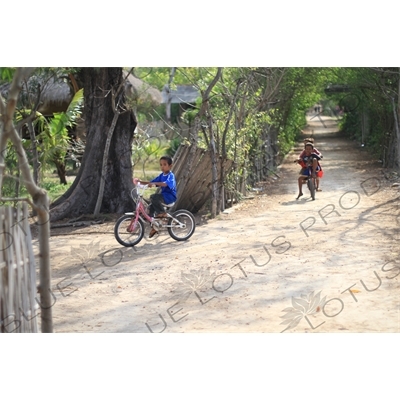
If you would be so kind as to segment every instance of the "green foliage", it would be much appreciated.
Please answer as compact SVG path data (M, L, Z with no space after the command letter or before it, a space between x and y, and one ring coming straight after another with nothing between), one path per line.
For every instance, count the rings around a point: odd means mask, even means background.
M167 153L168 145L165 139L158 137L149 137L146 133L136 135L132 149L132 159L135 172L136 176L138 171L141 171L143 180L146 175L147 171L159 170L159 158Z
M2 191L3 197L12 198L17 197L28 197L29 195L27 190L25 186L20 182L18 177L10 175L5 175L3 182ZM56 177L46 176L41 183L41 187L47 191L50 201L52 201L56 199L66 192L66 191L73 182L70 182L66 185L59 184L59 181ZM7 202L7 204L11 204L13 202ZM17 187L18 189L18 193L16 193Z
M135 144L133 145L133 149L134 159L137 161L143 160L147 160L151 158L157 159L165 153L167 149L167 144L163 140L158 137L151 137L141 138L137 136L135 139Z
M36 127L42 132L36 137L39 139L40 161L46 165L50 163L64 163L65 158L69 145L68 129L76 125L77 119L81 115L84 97L83 96L83 89L80 89L74 96L66 111L66 112L55 113L52 118L48 121L42 116L39 116L35 121Z
M199 98L198 98L193 106L193 108L189 108L185 111L183 112L181 117L183 122L190 126L191 126L200 109L202 100Z
M279 130L280 147L285 154L298 138L301 130L305 127L306 123L305 114L308 109L324 97L324 90L327 84L332 78L333 71L328 68L289 68L282 82L281 89L281 98L277 108L277 112L276 125Z
M45 118L41 113L36 112L33 121L35 132L39 132L36 136L37 145L40 156L40 161L45 169L49 163L59 162L63 163L69 144L68 130L76 125L77 119L81 115L83 104L83 89L80 89L74 96L66 111L61 113L55 113L52 118ZM37 100L36 96L39 92L40 88L46 85L50 80L54 79L55 81L64 79L67 74L76 72L76 68L37 68L34 75L25 83L19 99L19 105L15 115L16 123L20 122L31 114L33 103ZM0 78L5 81L11 80L15 72L15 68L0 68ZM24 140L24 146L27 151L28 158L32 144L30 140Z
M171 86L172 90L176 89L176 85L192 85L199 88L206 86L212 76L215 76L216 68L180 67L176 67L176 71ZM157 88L161 91L169 81L171 72L171 67L138 67L134 69L134 75L153 86Z
M16 68L4 67L0 67L0 84L3 80L3 82L11 82L15 72Z
M16 152L14 147L10 141L8 142L7 143L7 150L5 160L5 175L11 175L18 170L18 160Z
M280 157L289 152L300 136L301 130L306 126L306 112L316 103L322 104L324 115L338 116L337 107L341 107L342 111L338 120L341 127L354 139L364 142L369 149L377 154L387 150L393 137L393 107L391 97L398 101L398 84L399 70L394 68L310 68L301 67L279 68L256 67L248 68L228 68L223 68L223 77L213 89L208 100L212 117L217 150L235 161L236 169L235 173L242 178L259 161L266 143L277 151ZM202 68L177 67L171 88L179 84L193 85L200 93L204 93L216 73L216 68ZM170 79L171 67L164 68L135 68L137 76L162 90ZM203 101L199 98L195 105L183 112L182 121L191 127L200 109ZM203 148L207 147L208 122L204 118L199 136L198 145ZM351 92L332 93L324 92L328 86L333 87L351 88ZM366 133L366 118L368 127Z
M164 86L168 81L169 74L171 69L167 67L135 67L133 73L137 77L148 83L152 86L161 90L162 90Z
M2 197L9 197L13 198L27 195L27 191L23 185L22 179L20 175L20 170L18 162L18 158L16 150L11 141L7 141L7 148L5 160L5 166L2 185ZM32 159L30 150L26 150L26 153L28 160ZM23 145L26 149L26 141L23 140Z
M171 157L173 157L181 144L183 142L182 138L178 137L174 138L175 139L170 140L169 145L166 149L166 151L165 153Z
M67 185L60 184L58 178L54 177L46 177L43 181L41 185L47 192L49 197L50 201L53 201L63 195L68 189L71 186L72 182L68 182Z
M366 147L370 152L383 161L384 166L394 166L396 162L393 147L396 135L394 114L399 100L399 68L380 67L382 68L342 68L337 71L337 83L347 87L347 92L330 93L329 97L340 105L344 113L343 118L340 123L341 129L350 137Z

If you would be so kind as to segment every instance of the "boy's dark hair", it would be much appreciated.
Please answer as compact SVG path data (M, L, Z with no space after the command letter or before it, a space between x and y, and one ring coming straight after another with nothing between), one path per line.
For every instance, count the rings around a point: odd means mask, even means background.
M305 143L305 147L310 146L313 150L314 148L314 147L313 143L309 142L306 142L308 143Z
M173 162L171 157L169 156L163 156L159 159L162 160L163 160L167 161L168 165L172 165Z

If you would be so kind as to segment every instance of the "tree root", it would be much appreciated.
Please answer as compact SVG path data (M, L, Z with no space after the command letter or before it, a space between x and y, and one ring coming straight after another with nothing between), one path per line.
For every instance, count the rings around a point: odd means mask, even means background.
M69 227L76 227L89 226L97 224L101 224L104 223L104 220L99 220L101 221L85 221L75 222L71 222L60 224L51 224L51 229Z

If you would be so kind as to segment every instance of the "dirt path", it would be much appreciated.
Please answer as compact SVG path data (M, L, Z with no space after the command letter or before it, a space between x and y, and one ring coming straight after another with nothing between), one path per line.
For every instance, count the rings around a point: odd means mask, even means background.
M313 131L316 147L324 154L323 165L325 174L315 201L307 193L296 202L298 167L293 161L301 149L301 145L287 157L279 171L280 178L274 184L266 186L266 192L246 201L212 221L205 221L197 227L194 236L187 242L176 242L166 234L156 238L144 240L134 249L121 247L113 237L112 224L95 226L89 230L76 230L72 236L52 236L51 243L53 266L52 278L54 298L53 315L55 332L283 332L400 332L400 288L398 187L390 187L395 180L382 171L380 164L370 159L366 151L334 131L334 122L325 119L326 128L317 120L310 121L308 135Z

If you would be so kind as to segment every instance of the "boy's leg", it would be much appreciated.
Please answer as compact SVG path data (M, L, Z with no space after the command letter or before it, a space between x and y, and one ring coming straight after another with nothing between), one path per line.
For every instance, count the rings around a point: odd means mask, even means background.
M318 169L319 169L316 175L316 191L322 191L322 189L320 187L320 179L322 176L322 169L320 165L318 163Z
M306 168L301 168L299 175L303 175L306 173L303 171L306 171ZM303 179L302 184L305 184L306 182L306 181L303 176Z
M164 200L162 194L158 193L157 193L150 196L151 202L150 210L151 216L155 217L157 214L164 213L164 209L162 205L162 204Z
M316 176L318 167L318 163L316 159L314 157L312 165L312 175L315 176Z
M303 179L307 176L301 175L300 175L298 179L298 183L299 193L297 197L298 200L303 194L302 191Z
M317 191L321 191L321 189L319 188L320 180L320 179L317 175L316 182L316 189Z
M156 217L158 215L162 213L164 213L164 209L162 205L164 199L162 195L163 194L157 193L150 196L151 201L150 208L150 214L152 217ZM153 227L150 232L149 234L149 238L151 238L159 232Z

